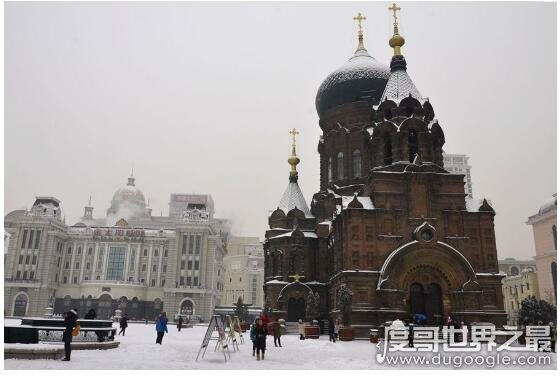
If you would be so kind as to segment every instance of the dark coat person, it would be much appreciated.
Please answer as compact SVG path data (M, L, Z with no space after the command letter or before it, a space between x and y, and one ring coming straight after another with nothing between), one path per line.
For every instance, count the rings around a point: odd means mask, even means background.
M182 316L179 316L178 323L177 322L177 327L178 331L182 331L181 330L183 324L183 320Z
M165 312L161 312L163 313L160 315L156 321L156 330L157 334L156 343L161 345L164 334L168 332L167 325L168 320Z
M64 314L64 323L65 329L63 333L62 339L64 343L65 355L64 361L70 361L71 353L72 332L77 323L78 315L76 310L72 309Z
M336 342L335 331L335 324L333 319L331 318L329 318L328 322L328 326L329 342Z
M120 329L119 334L121 334L121 332L124 337L125 333L125 332L128 325L128 315L125 313L123 317L120 320L120 325L121 331Z
M264 360L264 355L266 348L266 343L267 329L262 319L259 319L257 324L256 326L255 333L257 352L257 360L261 360L262 359ZM262 353L262 358L261 358L260 354Z
M277 318L272 324L272 330L274 338L274 343L275 347L280 346L278 347L282 347L280 339L281 335L281 327L279 322Z

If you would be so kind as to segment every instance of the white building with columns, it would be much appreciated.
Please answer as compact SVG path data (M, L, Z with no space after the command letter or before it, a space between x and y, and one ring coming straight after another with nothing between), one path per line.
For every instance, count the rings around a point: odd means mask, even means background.
M41 316L50 303L58 314L75 307L81 317L92 308L96 310L99 318L110 318L118 308L132 319L154 319L161 311L166 311L169 317L179 313L195 316L207 321L222 298L224 282L223 259L227 252L225 245L229 231L227 220L214 218L214 204L211 195L171 194L168 216L152 216L142 193L135 185L135 179L131 175L126 186L116 191L104 218L94 218L91 202L84 208L84 215L78 223L70 226L63 222L61 202L53 197L37 197L30 210L17 210L5 215L5 242L8 246L5 256L4 311L7 316Z

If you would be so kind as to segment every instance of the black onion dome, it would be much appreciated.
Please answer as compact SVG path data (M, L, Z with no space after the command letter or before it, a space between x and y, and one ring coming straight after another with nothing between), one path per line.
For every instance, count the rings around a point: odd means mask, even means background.
M354 55L342 66L333 72L324 80L319 89L316 98L316 108L320 118L328 109L342 104L349 103L360 100L370 100L374 104L378 104L387 83L390 73L389 67L379 62L369 54L365 48L358 48Z

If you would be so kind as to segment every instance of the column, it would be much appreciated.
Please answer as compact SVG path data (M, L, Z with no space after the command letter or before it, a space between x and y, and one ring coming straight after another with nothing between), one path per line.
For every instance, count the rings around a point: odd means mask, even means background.
M139 281L139 277L140 259L140 255L143 250L142 248L142 244L139 244L138 247L136 254L135 268L134 273L134 281L137 282Z
M90 279L95 281L97 264L98 257L99 243L97 242L95 243L94 254L94 258L92 266Z
M73 282L73 276L75 257L77 250L77 241L74 241L72 248L72 252L70 264L69 280L69 284L72 284Z
M110 249L109 248L109 243L104 243L105 249L103 257L104 257L103 266L102 270L101 279L104 280L107 278L107 269L109 254Z
M129 243L126 248L125 255L124 273L123 275L124 281L128 281L128 276L129 258L131 246L130 243Z
M152 259L153 244L150 244L148 251L148 258L147 273L146 282L147 286L150 286L151 284L151 273L152 267L151 263Z
M84 240L84 243L82 251L82 259L80 263L80 266L79 279L78 281L80 284L83 279L83 275L85 267L85 262L87 251L87 240Z
M161 274L163 255L163 245L159 245L161 246L158 246L159 250L159 256L158 263L157 276L156 285L160 284L161 280Z

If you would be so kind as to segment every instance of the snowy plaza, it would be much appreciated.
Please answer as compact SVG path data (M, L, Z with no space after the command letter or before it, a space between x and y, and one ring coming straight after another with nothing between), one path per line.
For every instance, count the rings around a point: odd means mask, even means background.
M169 333L165 334L162 346L155 343L156 333L153 324L146 324L131 323L128 328L125 336L116 336L115 340L120 342L119 348L107 350L73 350L71 362L62 362L58 360L39 360L5 359L5 370L34 369L73 369L77 370L96 369L163 369L167 370L180 369L327 369L335 370L350 369L366 370L370 369L433 368L458 368L451 365L431 366L409 365L403 364L395 365L379 364L376 360L377 349L376 345L364 340L357 340L349 342L329 342L327 335L323 335L318 339L307 339L302 341L294 334L281 336L282 347L275 347L272 336L268 336L265 360L257 361L252 355L252 344L248 337L249 333L244 333L244 343L239 345L239 351L233 351L229 344L231 358L226 363L221 351L214 352L215 341L211 341L204 357L195 361L207 328L205 325L198 325L178 332L176 327L169 325ZM551 355L551 365L542 365L524 366L529 368L556 369L556 354L530 353L525 352L518 355L533 356ZM5 348L20 347L62 346L62 344L41 344L37 345L5 344ZM517 365L505 366L496 365L492 368L511 369L524 368ZM468 368L492 369L484 365L472 365ZM9 325L16 325L20 320L5 320ZM488 357L490 354L477 353ZM515 358L518 354L508 354Z

